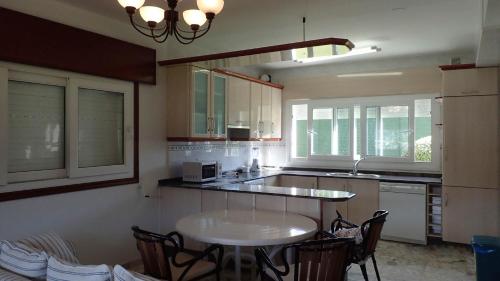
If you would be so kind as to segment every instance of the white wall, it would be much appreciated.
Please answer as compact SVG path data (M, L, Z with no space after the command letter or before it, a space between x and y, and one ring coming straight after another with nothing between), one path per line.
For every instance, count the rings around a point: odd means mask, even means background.
M80 192L5 202L0 202L0 239L15 239L49 231L56 231L74 242L79 250L82 261L88 263L121 263L138 258L130 227L135 224L155 231L158 227L158 205L155 199L148 199L143 196L148 193L154 195L157 191L157 180L167 176L167 151L165 121L165 74L158 67L157 86L140 85L140 185L119 186ZM0 6L39 16L45 18L149 47L160 47L136 33L129 25L54 1L29 0L17 1L0 0Z

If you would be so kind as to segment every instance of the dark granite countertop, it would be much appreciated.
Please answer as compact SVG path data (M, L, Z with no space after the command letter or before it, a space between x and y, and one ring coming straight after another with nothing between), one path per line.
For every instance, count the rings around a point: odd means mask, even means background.
M168 185L168 186L180 188L186 188L217 191L234 192L254 194L271 195L275 196L294 197L313 199L318 199L323 201L338 202L347 201L356 195L350 192L331 190L322 190L318 189L298 188L282 187L240 183L217 185L200 185L184 183L180 185Z
M355 196L355 194L342 191L316 189L283 187L269 186L257 184L245 183L251 181L262 179L269 177L283 175L321 177L330 177L354 179L376 180L386 182L395 182L433 184L441 184L441 178L434 175L430 176L420 175L416 176L404 175L388 175L380 174L380 177L360 177L344 175L332 175L325 171L301 170L267 170L265 169L257 173L244 173L240 174L236 177L224 177L213 182L201 183L193 183L183 182L181 178L166 179L159 181L159 186L199 189L207 190L248 193L308 198L329 201L345 201ZM335 187L330 188L335 189Z

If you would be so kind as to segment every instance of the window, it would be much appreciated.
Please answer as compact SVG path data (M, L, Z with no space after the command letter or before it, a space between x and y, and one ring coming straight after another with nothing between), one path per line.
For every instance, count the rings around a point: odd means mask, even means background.
M123 106L124 94L120 93L78 88L78 167L82 168L102 166L121 165L124 163L123 134L124 128L124 113Z
M400 158L405 158L409 157L408 147L409 125L408 106L375 106L366 108L367 143L366 156L378 156Z
M74 78L66 78L0 69L0 112L6 112L7 121L0 121L0 152L5 152L6 157L0 158L0 185L31 181L66 179L121 174L133 175L133 100L131 83L113 81L106 79L98 79L86 80ZM124 178L123 175L114 177Z
M350 155L350 148L351 146L350 141L351 137L350 133L351 129L350 118L350 108L313 108L312 113L313 114L312 121L312 132L311 136L312 140L312 155L329 155L346 156Z
M132 172L133 138L132 133L133 123L132 90L129 85L118 83L99 82L90 80L72 79L69 87L71 94L69 100L70 107L79 109L70 112L69 120L70 130L70 158L74 161L70 161L70 177L80 177L111 174Z
M65 79L15 72L11 72L8 79L7 94L7 100L8 124L6 130L8 134L7 170L9 182L14 182L26 180L36 180L42 178L55 178L63 176L65 172L65 101L66 83Z
M292 153L294 158L307 157L308 153L308 135L307 126L308 128L307 119L308 121L307 105L301 104L299 105L293 105L292 108Z
M416 96L396 96L300 101L291 101L288 108L291 113L290 152L290 163L316 163L324 166L347 167L352 165L352 161L365 157L367 163L394 163L394 167L409 169L416 167L418 169L439 170L439 137L432 137L440 132L431 125L439 122L440 114L439 105L433 101L436 95L420 95Z

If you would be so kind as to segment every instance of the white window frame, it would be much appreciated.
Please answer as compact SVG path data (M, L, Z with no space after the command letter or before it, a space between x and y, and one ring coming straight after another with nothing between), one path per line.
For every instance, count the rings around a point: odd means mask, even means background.
M437 124L441 123L441 106L434 99L440 95L436 94L401 95L391 96L362 97L350 98L341 98L306 100L291 100L286 102L285 116L287 127L292 129L292 105L308 104L308 136L307 140L308 150L308 155L305 157L292 157L292 130L290 130L284 135L287 142L287 161L289 166L304 167L308 167L351 168L354 160L354 106L360 106L361 155L366 155L366 108L370 106L408 106L409 123L408 144L408 157L404 158L399 158L379 156L369 156L364 160L362 165L368 169L373 169L411 171L424 171L437 172L441 171L441 129ZM312 110L316 108L344 108L349 106L351 122L350 131L350 156L322 155L312 155L312 143L311 139L312 119ZM420 162L414 161L415 100L420 99L431 99L432 142L432 158L431 162Z
M50 186L58 186L126 178L133 177L134 168L134 86L132 82L123 81L48 69L8 63L0 63L0 156L0 186L4 186L0 190L15 191L29 189L44 188ZM65 86L65 168L56 170L35 171L12 173L8 173L8 80L22 81L50 85ZM74 124L78 125L78 86L92 89L124 93L124 164L120 165L83 168L78 168L78 127Z
M9 173L7 171L7 182L11 183L31 181L53 179L62 178L66 176L66 170L68 166L68 160L66 150L65 152L65 168L60 169L33 171ZM42 85L59 86L65 88L65 101L68 96L67 79L59 77L35 74L33 73L21 72L10 70L8 73L7 85L9 80L15 81L42 84ZM8 113L8 86L7 90L3 92L6 96L6 102L5 109ZM67 151L68 145L68 139L65 135L65 148ZM8 135L8 120L4 130ZM65 119L67 116L67 107L65 107ZM8 137L7 142L4 147L8 147ZM66 125L65 127L65 133L67 130Z
M119 83L108 81L100 81L74 78L69 80L69 84L68 88L71 94L67 100L69 108L73 108L68 114L69 148L69 156L71 160L69 166L69 177L74 178L103 175L126 173L133 173L133 165L134 127L133 118L134 114L133 101L133 86L129 83ZM78 136L79 132L78 121L78 88L83 88L96 90L122 93L124 96L124 149L124 164L118 165L79 168L78 164L79 160L78 151Z

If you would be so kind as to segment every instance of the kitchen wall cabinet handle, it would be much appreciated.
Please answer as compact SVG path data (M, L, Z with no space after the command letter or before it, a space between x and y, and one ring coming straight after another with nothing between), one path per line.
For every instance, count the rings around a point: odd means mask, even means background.
M208 132L210 132L208 133L213 132L212 123L212 118L210 117L208 117L207 120Z
M271 133L274 134L275 132L274 127L275 125L273 121L271 124Z
M448 195L446 192L443 194L444 200L444 206L447 207L448 205Z
M216 132L215 131L215 118L212 117L211 119L212 121L212 133Z

